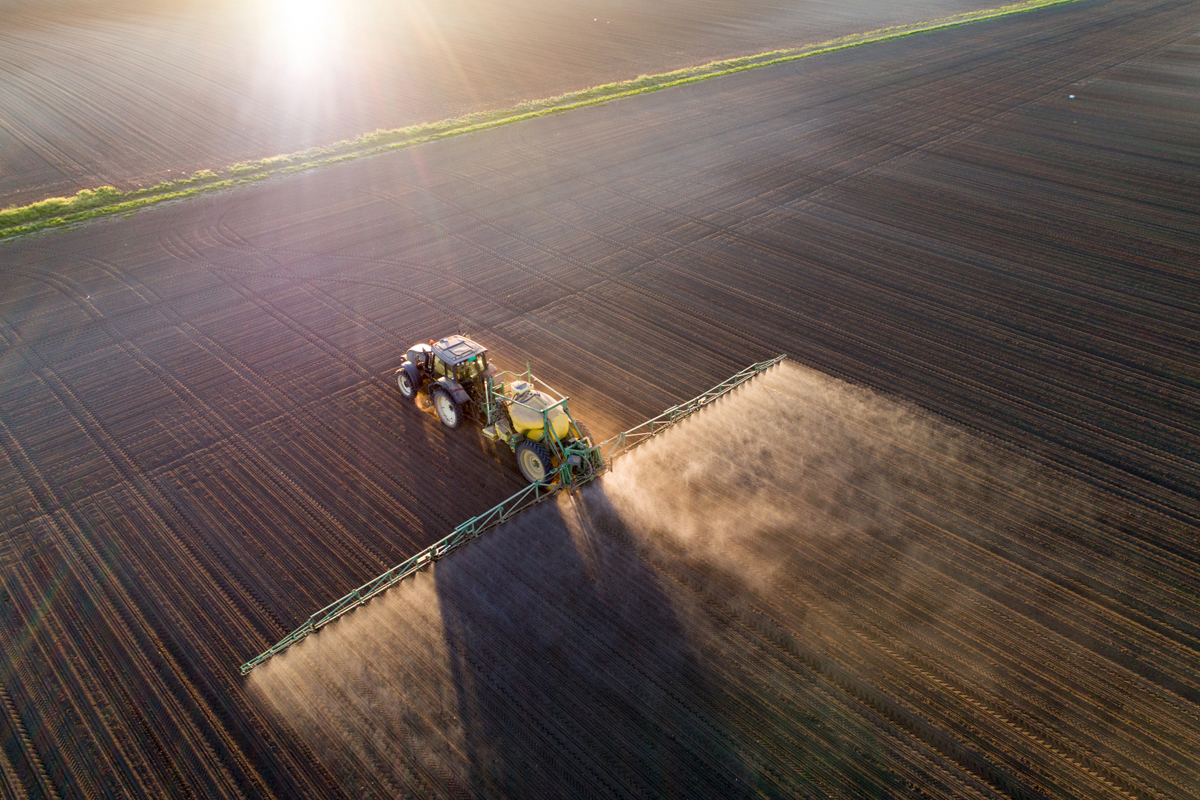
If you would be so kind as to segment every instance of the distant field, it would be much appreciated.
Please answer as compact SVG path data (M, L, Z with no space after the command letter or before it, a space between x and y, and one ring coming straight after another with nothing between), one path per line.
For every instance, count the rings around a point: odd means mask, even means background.
M1029 11L1076 0L1025 0L1016 3L907 24L874 29L810 44L706 62L689 67L588 86L583 89L444 119L385 129L381 128L362 135L299 151L203 169L191 174L177 174L155 184L122 190L110 185L80 190L73 195L48 198L0 210L0 242L57 228L73 227L116 214L128 215L164 202L174 202L318 168L324 168L440 140L628 98L640 94L672 88L865 45Z
M1084 2L832 54L410 149L0 246L0 786L7 797L349 797L427 794L462 785L513 797L539 785L607 796L736 796L749 784L780 798L815 788L844 796L1179 797L1196 782L1200 705L1200 233L1200 11L1182 0ZM370 691L377 673L403 680L409 662L347 654L346 681L259 686L236 669L311 613L521 486L514 464L469 427L450 433L395 391L390 378L406 345L462 328L507 367L532 362L600 436L621 430L763 357L786 351L810 391L744 415L759 439L730 434L654 466L687 484L689 465L709 459L742 466L719 489L763 533L695 554L656 528L642 551L601 530L591 554L545 529L500 531L379 604L477 660L466 667L430 648L428 685L406 688L403 701ZM585 652L537 639L540 618L565 629L594 621L605 640ZM786 477L797 502L769 514L750 500L772 476ZM608 583L536 582L574 553ZM289 694L330 709L328 731L287 710ZM795 599L761 589L781 575L809 581ZM324 669L303 657L276 670L304 682ZM783 571L742 577L734 564L754 557ZM799 535L812 523L843 535L827 547ZM406 730L448 731L425 750L420 736L388 750ZM821 420L844 433L805 451ZM518 564L494 564L515 538L526 545ZM656 631L673 662L643 644ZM660 746L625 761L621 747ZM539 687L566 687L539 707Z
M805 44L894 24L909 23L998 4L987 0L913 0L904 4L862 0L852 5L774 0L649 0L604 4L565 0L435 0L316 2L338 10L337 15L302 11L309 3L262 0L247 2L139 3L132 0L108 9L104 3L27 4L0 8L0 209L108 184L126 190L244 161L289 153L387 128L438 120L716 59Z

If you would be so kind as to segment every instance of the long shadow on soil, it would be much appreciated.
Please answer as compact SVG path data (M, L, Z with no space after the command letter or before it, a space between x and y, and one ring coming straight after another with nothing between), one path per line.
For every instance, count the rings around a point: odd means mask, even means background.
M662 578L622 539L620 521L597 484L584 493L543 505L438 569L437 586L451 672L458 697L470 794L491 797L748 797L754 794L714 705L707 665L694 653L684 624L660 586Z

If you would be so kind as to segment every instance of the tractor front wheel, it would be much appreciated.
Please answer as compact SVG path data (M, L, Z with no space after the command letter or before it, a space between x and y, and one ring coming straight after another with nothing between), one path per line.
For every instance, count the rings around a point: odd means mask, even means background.
M519 467L522 473L530 483L544 483L552 470L552 463L548 452L541 444L527 440L517 446L516 455Z
M411 400L415 398L418 392L419 384L414 382L407 370L401 369L397 374L397 381L400 392L404 398Z
M463 416L461 408L446 390L439 386L432 389L433 405L442 423L448 428L455 429L461 424Z

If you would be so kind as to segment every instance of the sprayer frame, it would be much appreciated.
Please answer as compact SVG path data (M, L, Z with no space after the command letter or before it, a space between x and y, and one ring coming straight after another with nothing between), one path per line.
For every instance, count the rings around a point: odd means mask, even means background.
M686 402L669 408L661 414L590 449L599 454L599 467L587 473L559 468L559 483L532 483L488 511L461 524L448 536L310 616L302 625L265 651L241 666L239 671L244 675L271 658L406 578L435 562L522 511L547 499L563 489L574 489L587 483L611 469L615 459L629 452L782 361L786 356L782 354L771 359L751 365L728 379ZM563 397L551 409L561 404L565 412L567 398Z

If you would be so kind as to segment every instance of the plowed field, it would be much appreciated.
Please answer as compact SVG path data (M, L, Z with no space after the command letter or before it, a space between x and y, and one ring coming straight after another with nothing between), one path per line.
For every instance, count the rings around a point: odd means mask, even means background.
M1085 2L822 56L431 145L0 247L0 785L10 797L333 797L449 794L655 796L933 795L1182 797L1195 792L1199 746L1200 326L1200 13L1193 2ZM496 532L243 680L236 668L322 606L521 486L514 462L467 427L452 433L396 393L390 377L406 345L461 328L489 346L504 367L532 363L601 437L618 431L776 351L798 361L689 424L592 491Z

